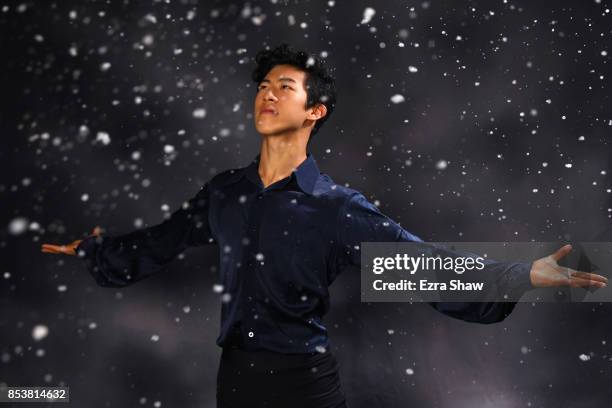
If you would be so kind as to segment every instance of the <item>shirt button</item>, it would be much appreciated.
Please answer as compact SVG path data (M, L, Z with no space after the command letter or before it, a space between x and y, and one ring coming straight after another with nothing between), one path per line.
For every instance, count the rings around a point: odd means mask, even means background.
M248 335L250 338L254 337L254 334L251 330L250 332L249 330Z

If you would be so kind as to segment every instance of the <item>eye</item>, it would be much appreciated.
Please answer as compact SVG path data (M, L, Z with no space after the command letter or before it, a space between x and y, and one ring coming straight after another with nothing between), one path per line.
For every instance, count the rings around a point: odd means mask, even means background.
M283 89L287 88L290 89L294 89L292 88L288 85L282 85L281 88Z

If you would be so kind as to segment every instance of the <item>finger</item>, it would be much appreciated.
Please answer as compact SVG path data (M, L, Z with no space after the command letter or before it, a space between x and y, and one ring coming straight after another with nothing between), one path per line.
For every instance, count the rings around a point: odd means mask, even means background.
M44 250L52 250L56 251L58 248L58 246L50 244L42 244L42 247L40 247Z
M574 279L570 279L570 286L573 287L594 287L603 288L607 286L607 284L603 282L599 281L577 278L572 278Z
M57 249L62 247L66 245L47 244L42 244L42 247L45 248L53 248Z
M579 271L574 271L570 273L571 278L572 277L576 277L578 278L594 280L606 283L608 282L608 279L604 276L592 273L585 272Z
M59 254L63 252L57 249L52 249L46 248L41 251L43 252L48 253Z
M76 254L76 250L74 249L74 245L70 244L71 245L58 245L46 244L42 244L41 248L42 252L48 253L59 254L75 255Z
M60 246L56 246L56 248L59 253L63 253L67 254L71 253L69 246L65 245L58 245Z
M550 256L556 261L558 261L567 255L572 249L572 245L568 244L562 247Z

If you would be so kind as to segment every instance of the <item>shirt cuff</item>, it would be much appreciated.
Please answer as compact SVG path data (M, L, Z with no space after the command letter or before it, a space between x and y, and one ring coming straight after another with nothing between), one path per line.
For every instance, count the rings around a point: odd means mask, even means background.
M102 244L105 238L101 236L89 236L81 241L75 250L78 257L87 261L87 268L89 272L100 286L107 287L118 287L125 286L115 282L108 278L103 267L99 265L101 260L97 259L100 257L99 251L102 250Z
M525 292L533 288L531 281L530 274L532 267L532 263L518 262L512 266L508 279L508 290L512 301L518 301Z
M94 258L96 246L100 243L97 241L98 237L94 236L89 236L91 237L84 238L75 249L76 255L80 258L90 259Z

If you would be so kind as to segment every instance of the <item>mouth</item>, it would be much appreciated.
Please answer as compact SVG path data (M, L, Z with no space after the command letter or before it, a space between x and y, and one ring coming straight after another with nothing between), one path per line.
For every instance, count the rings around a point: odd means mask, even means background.
M263 109L260 111L260 115L267 114L277 115L276 114L278 113L275 110L268 108L267 109Z

